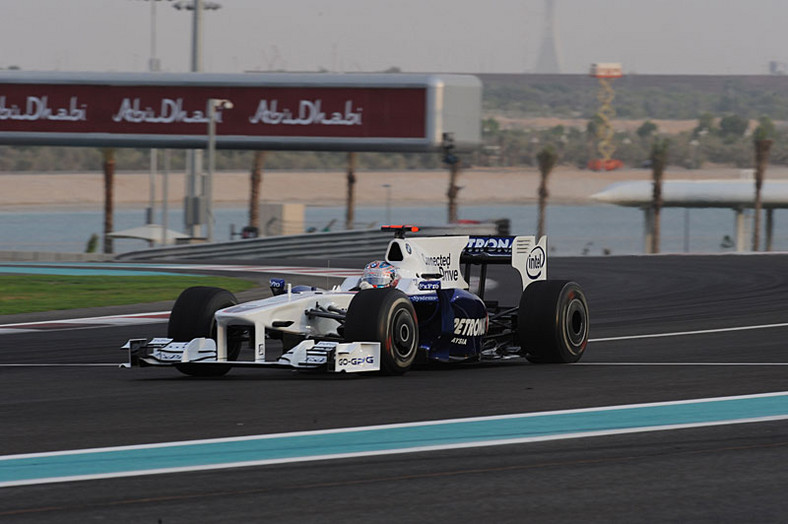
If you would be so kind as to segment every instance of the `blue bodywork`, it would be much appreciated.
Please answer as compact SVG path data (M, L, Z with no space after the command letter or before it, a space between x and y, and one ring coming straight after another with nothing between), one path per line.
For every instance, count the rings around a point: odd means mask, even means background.
M446 362L462 360L474 360L479 358L488 321L485 304L478 296L461 289L441 289L434 293L409 296L417 314L419 326L419 346L428 360Z
M483 342L488 326L488 312L482 299L466 290L453 288L440 290L440 281L426 281L420 283L419 287L425 290L434 290L434 292L409 296L415 310L419 328L419 348L426 360L445 362L453 362L467 360L478 360L483 348ZM287 285L284 279L275 278L270 280L271 289L274 295L285 294ZM297 293L307 291L314 291L319 288L309 286L293 286L290 292Z

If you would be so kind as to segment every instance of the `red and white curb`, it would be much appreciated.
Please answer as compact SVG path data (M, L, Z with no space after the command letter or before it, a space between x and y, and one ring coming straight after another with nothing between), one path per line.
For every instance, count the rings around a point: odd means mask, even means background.
M132 269L149 270L153 269L164 270L194 270L224 272L245 272L299 275L344 278L352 276L359 276L364 272L359 269L337 268L316 268L297 266L274 266L218 265L203 265L199 264L179 265L166 264L160 265L155 264L135 265L112 264L111 268L120 269Z
M332 277L343 278L362 275L364 271L357 269L353 269L337 268L333 269L329 268L316 268L279 266L225 266L224 271L242 271L268 273L290 274L310 276ZM221 270L220 266L215 268L215 270Z

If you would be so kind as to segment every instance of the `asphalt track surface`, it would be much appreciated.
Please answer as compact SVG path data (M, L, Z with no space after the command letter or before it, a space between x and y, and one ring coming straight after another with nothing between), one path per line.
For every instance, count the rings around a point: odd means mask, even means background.
M279 370L235 370L219 380L183 377L174 370L63 366L8 366L12 364L81 364L122 362L124 354L116 349L130 337L164 335L166 325L74 329L0 335L0 447L2 455L387 424L766 393L788 391L787 325L788 255L760 256L677 256L550 259L551 278L578 280L588 295L592 316L591 343L580 365L533 365L523 362L489 363L415 370L402 377L314 376ZM0 488L0 522L472 522L663 521L784 522L788 513L788 420L496 446L230 469ZM492 273L499 285L489 295L512 295L510 274ZM664 337L631 336L709 331ZM727 330L746 326L773 326L746 330ZM331 267L354 267L337 261Z

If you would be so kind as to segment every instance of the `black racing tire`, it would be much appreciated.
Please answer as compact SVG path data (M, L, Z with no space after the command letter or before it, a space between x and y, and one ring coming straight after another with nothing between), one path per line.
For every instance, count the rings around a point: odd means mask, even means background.
M579 361L587 347L589 332L589 312L586 297L578 283L568 281L548 280L531 283L522 293L518 311L517 339L528 360L533 363L573 363Z
M419 338L417 317L413 306L408 296L403 292L393 288L363 290L358 292L349 305L344 326L344 337L346 341L380 342L381 346L381 373L388 375L402 375L410 369L417 355Z
M173 307L170 315L168 327L168 337L177 342L187 342L197 338L211 338L216 340L216 326L214 315L218 310L237 304L238 300L232 293L224 289L213 287L198 286L188 288L180 294ZM230 365L177 364L175 367L181 372L187 375L202 377L214 377L224 375L231 369ZM228 360L236 360L240 354L241 346L241 340L228 340Z

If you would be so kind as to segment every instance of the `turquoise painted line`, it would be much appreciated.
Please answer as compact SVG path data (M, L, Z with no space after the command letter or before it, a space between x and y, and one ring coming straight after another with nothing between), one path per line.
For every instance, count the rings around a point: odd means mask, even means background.
M417 423L207 440L5 456L0 456L0 487L68 481L205 470L268 464L498 445L729 424L736 424L788 419L788 391L769 394L540 413L534 413Z
M80 268L58 267L8 266L2 265L0 268L0 274L17 274L40 275L73 276L172 276L176 274L171 272L157 271L145 271L97 268ZM188 276L205 276L196 274Z

